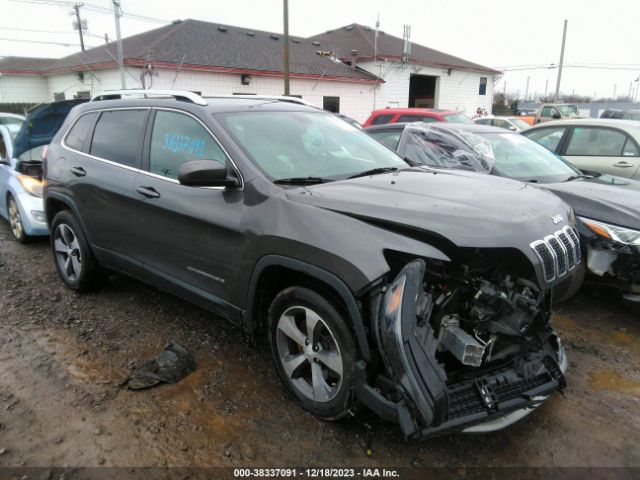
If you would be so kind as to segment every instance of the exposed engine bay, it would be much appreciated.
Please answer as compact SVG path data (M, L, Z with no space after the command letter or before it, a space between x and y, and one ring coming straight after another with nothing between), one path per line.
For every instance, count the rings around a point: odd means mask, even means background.
M435 269L422 260L413 260L407 264L389 286L384 295L378 333L378 342L389 375L397 387L386 391L387 398L407 407L409 414L400 415L401 426L407 436L417 436L457 428L539 402L541 396L564 387L564 378L560 365L559 342L548 324L550 316L550 294L541 290L536 282L523 276L500 273L495 267L474 268L464 265L449 270ZM412 417L412 421L402 425L402 418Z

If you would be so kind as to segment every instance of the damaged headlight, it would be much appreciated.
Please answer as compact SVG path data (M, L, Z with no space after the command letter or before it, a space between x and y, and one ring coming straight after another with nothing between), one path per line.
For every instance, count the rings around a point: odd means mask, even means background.
M580 221L592 231L598 235L604 238L627 245L633 245L640 246L640 231L630 229L582 217L579 217Z

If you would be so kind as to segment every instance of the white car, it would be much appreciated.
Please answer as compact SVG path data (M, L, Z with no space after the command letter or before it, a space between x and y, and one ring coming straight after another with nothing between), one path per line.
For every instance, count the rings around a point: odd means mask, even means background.
M522 131L531 127L531 125L516 116L486 116L484 117L480 117L472 120L477 124L493 126L506 129L517 132Z
M557 121L546 122L521 133L544 146L573 164L583 171L600 173L640 180L640 121L605 119L570 119Z

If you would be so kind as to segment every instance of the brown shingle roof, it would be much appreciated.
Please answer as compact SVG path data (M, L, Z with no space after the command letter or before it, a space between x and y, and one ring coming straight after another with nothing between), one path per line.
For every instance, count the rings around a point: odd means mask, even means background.
M283 41L282 35L273 33L188 19L122 39L124 64L141 66L148 57L160 67L190 69L282 75ZM316 54L318 48L309 40L290 37L290 71L293 76L307 76L354 81L379 82L376 76ZM51 64L44 73L58 73L68 71L84 71L102 68L112 68L116 65L117 51L116 42L108 44L64 57Z
M0 72L7 73L13 72L28 73L38 73L50 67L57 59L53 58L33 57L9 56L0 58Z
M320 42L319 49L335 51L338 57L346 61L352 60L351 50L357 50L356 61L370 60L374 58L375 29L357 24L353 24L310 37L309 40ZM411 42L410 62L441 67L463 69L491 73L501 73L496 70ZM377 58L397 59L402 57L403 45L403 39L379 31L377 49Z

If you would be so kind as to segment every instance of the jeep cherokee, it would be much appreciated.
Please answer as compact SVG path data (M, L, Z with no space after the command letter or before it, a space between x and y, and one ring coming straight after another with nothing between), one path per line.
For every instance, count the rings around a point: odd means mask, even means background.
M452 430L491 431L519 420L563 385L566 361L561 343L550 327L552 287L574 275L580 252L571 209L553 194L505 178L488 179L472 172L441 172L414 167L359 130L331 114L293 101L269 98L203 98L187 92L144 92L145 98L133 98L137 92L114 92L74 109L47 151L45 201L55 267L65 285L80 292L99 286L106 269L122 272L200 305L251 332L265 332L279 376L301 406L324 420L344 417L358 401L399 426L408 438Z

